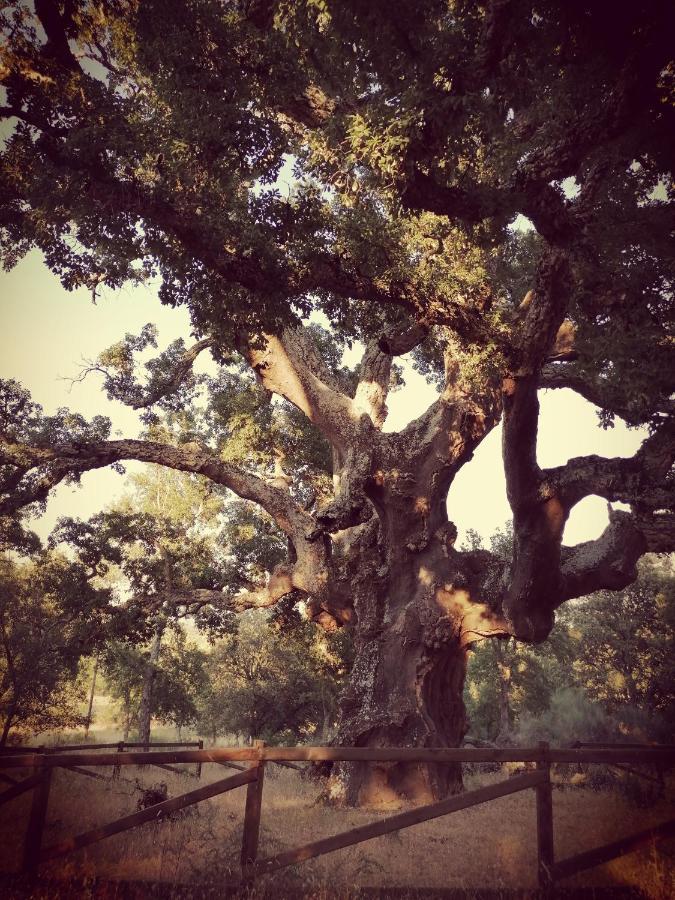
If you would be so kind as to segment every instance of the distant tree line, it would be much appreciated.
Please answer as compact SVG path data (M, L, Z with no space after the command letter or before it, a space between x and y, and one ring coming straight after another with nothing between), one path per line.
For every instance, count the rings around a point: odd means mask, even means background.
M38 543L0 557L0 745L42 733L88 726L87 697L98 674L98 691L111 699L117 724L125 740L150 740L152 722L215 740L263 738L269 742L330 741L337 720L339 696L348 679L354 653L349 630L317 630L293 595L271 610L237 608L236 597L246 595L246 585L263 578L281 552L282 539L271 523L238 502L207 490L195 476L170 475L159 469L134 478L133 491L114 508L87 521L61 520L46 548ZM563 606L548 642L538 645L488 638L471 652L465 692L470 738L501 744L549 740L560 745L575 740L673 740L675 736L675 663L671 651L675 626L675 575L670 558L652 556L643 560L636 583L618 592L601 591ZM508 557L512 535L506 530L491 537L490 552ZM219 603L211 582L228 576L232 590ZM182 603L184 587L204 598L200 604ZM210 527L194 528L196 507ZM240 562L229 576L228 556L235 553ZM471 533L468 545L479 550L481 538Z
M559 610L556 625L547 643L536 645L493 639L476 645L470 659L465 695L470 725L470 736L498 744L529 743L544 739L559 745L577 740L596 741L673 741L675 737L675 661L672 650L675 633L675 576L671 560L651 557L643 560L637 582L619 592L601 591Z

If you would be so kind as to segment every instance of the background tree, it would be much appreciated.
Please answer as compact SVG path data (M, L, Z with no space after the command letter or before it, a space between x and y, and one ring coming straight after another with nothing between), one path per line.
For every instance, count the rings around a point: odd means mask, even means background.
M160 275L162 302L189 306L196 343L174 343L136 378L133 355L153 345L153 330L130 336L97 362L109 394L135 407L177 413L201 389L191 365L207 349L223 368L210 388L208 415L186 415L168 439L110 440L106 422L43 416L17 385L6 385L2 419L3 513L9 516L43 502L54 486L87 470L133 458L199 474L263 508L288 541L288 557L236 601L266 607L298 591L317 624L354 629L356 661L342 701L338 741L362 745L455 745L467 729L462 700L467 647L491 634L541 642L552 629L555 608L574 597L631 584L643 553L673 551L673 437L672 248L669 238L673 120L671 42L674 8L657 0L636 4L529 2L314 2L74 2L40 1L3 10L2 81L10 133L2 152L2 253L7 266L36 246L66 287L114 288ZM501 418L507 495L513 512L513 551L507 562L488 551L458 551L445 500L453 479ZM581 457L547 470L537 464L538 390L567 387L596 403L607 426L616 415L650 433L632 458ZM459 774L451 767L396 765L384 770L352 763L338 772L349 802L398 795L421 800L456 788ZM393 358L408 351L439 384L438 400L399 433L383 432ZM577 502L592 494L626 504L596 541L564 548L564 524ZM288 456L281 422L315 432L315 453ZM358 338L365 345L361 363L347 380L336 365L341 345ZM332 327L324 339L303 324L312 312L324 314ZM278 172L292 159L295 177L288 191L278 189ZM534 232L522 239L508 225L526 216ZM317 477L327 493L313 499Z
M85 721L82 708L85 693L84 686L78 679L79 663L103 645L107 631L111 629L114 612L109 607L109 591L92 587L85 569L57 554L45 553L34 561L14 561L8 558L0 559L0 715L2 719L0 746L4 746L11 732L34 734L81 724Z
M250 615L241 621L238 631L219 642L209 656L207 664L209 687L202 703L201 728L215 740L218 735L233 734L243 735L247 739L262 738L270 742L295 741L328 731L336 716L338 693L348 672L349 654L340 636L322 636L297 619L297 614L290 611L286 614L297 620L281 629L277 619Z
M637 582L618 592L602 592L579 600L565 609L546 643L536 646L493 640L477 645L471 654L466 687L466 700L472 736L492 741L516 743L547 739L559 744L577 740L642 740L672 741L675 727L672 665L673 617L673 580L671 564L648 557L642 561Z
M121 592L126 594L125 607L128 614L143 622L144 636L149 639L145 650L114 646L108 660L108 670L117 680L128 679L129 683L120 685L127 732L129 725L127 713L134 708L139 741L149 742L152 717L163 708L156 691L170 689L165 677L160 689L156 679L167 667L160 664L163 638L184 617L191 616L201 625L219 633L232 627L232 614L218 588L227 579L226 546L216 540L220 535L219 517L223 508L223 498L208 489L201 479L169 470L153 469L130 479L132 490L108 511L94 517L89 523L63 518L51 536L52 544L65 543L104 576L116 572ZM140 664L143 673L137 705L134 673ZM133 633L130 638L137 641L139 634Z
M193 642L188 640L181 626L174 622L168 637L162 644L156 658L152 662L153 670L151 704L151 717L164 724L173 726L180 732L183 728L197 724L201 700L208 692L208 681L205 673L206 653ZM107 694L117 702L122 724L124 741L128 740L134 728L140 741L146 739L141 730L144 723L140 717L144 694L147 687L148 651L126 642L110 642L102 656Z
M617 732L633 735L634 739L672 740L675 732L675 674L672 650L675 633L675 579L670 561L657 561L647 558L641 564L638 579L629 587L614 593L602 591L580 602L571 612L570 628L575 638L576 649L574 667L576 679L590 697L600 703L617 724Z
M137 724L142 689L147 662L139 648L122 641L115 642L109 641L102 656L102 663L106 692L117 705L122 727L123 740L127 741L135 724Z

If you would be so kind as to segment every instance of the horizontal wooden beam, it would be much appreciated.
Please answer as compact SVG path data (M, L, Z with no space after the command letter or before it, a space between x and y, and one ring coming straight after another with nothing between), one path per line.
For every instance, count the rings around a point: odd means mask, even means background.
M87 769L76 766L63 767L68 771L73 772L77 774L101 780L108 780L107 777L98 773L89 771Z
M154 762L150 764L160 769L166 770L178 775L192 777L197 777L194 773L184 769L180 769L170 765L161 763L156 763Z
M557 862L552 869L553 880L557 881L575 874L589 868L597 866L623 855L660 840L675 836L675 820L671 820L660 825L626 837L611 843Z
M291 762L279 760L273 760L274 764L283 767L298 771L304 771L304 768L301 766Z
M647 749L625 749L619 745L611 749L561 749L551 748L549 752L549 758L552 763L593 763L604 764L627 763L648 763L652 764L656 762L675 764L675 747L670 747Z
M248 768L247 766L238 764L238 763L222 761L218 761L216 764L226 767L242 771L246 770Z
M535 787L542 782L544 776L538 772L525 775L517 776L503 782L451 797L441 802L416 808L387 818L383 820L355 828L337 835L322 839L282 853L259 862L252 868L255 876L268 874L282 868L395 831L486 802L524 790Z
M149 742L148 744L139 742L124 742L80 744L44 746L17 745L0 747L0 754L9 754L13 755L24 752L28 753L39 752L46 753L93 750L116 749L122 744L126 747L131 748L181 748L199 747L199 741L194 742Z
M643 750L649 751L654 750L671 749L675 751L675 744L669 744L618 742L586 742L576 741L570 746L573 748L579 748L614 749L621 748Z
M413 748L313 747L267 747L262 750L251 748L216 748L204 750L102 753L39 753L0 757L0 768L79 765L108 766L238 761L316 761L424 762L441 764L463 762L536 762L543 759L540 748L471 749L467 748ZM546 758L552 763L628 763L661 762L675 764L675 748L654 749L649 751L617 749L561 749L551 748Z
M11 787L0 794L0 805L8 802L34 787L41 782L43 775L39 772L16 783Z
M149 821L156 821L175 811L246 784L256 779L256 769L252 768L225 779L217 781L193 791L148 807L134 814L129 815L103 826L69 838L44 850L40 858L41 862L61 856L99 841L113 835L141 825Z

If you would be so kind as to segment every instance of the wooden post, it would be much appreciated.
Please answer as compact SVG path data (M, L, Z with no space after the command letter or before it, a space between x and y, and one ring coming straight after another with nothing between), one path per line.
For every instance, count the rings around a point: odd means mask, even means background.
M265 764L261 754L258 760L251 764L257 769L257 779L250 783L247 788L241 857L242 877L243 886L250 886L254 878L253 869L257 856L262 805L262 798ZM255 748L262 750L265 745L264 741L257 740L253 742Z
M196 774L198 779L201 779L202 765L201 759L197 764ZM198 743L198 749L201 751L204 747L204 742L201 738Z
M550 772L549 743L540 741L539 746L541 756L536 765L538 771L544 774L545 778L536 788L538 869L538 882L540 889L548 889L553 885L554 849L552 791Z
M112 779L117 779L120 775L120 765L114 765L112 773ZM120 741L117 745L117 752L121 754L124 750L124 741Z
M35 773L40 772L41 777L39 782L34 789L33 798L25 840L22 872L33 879L37 877L40 860L40 855L52 776L52 767L37 768Z

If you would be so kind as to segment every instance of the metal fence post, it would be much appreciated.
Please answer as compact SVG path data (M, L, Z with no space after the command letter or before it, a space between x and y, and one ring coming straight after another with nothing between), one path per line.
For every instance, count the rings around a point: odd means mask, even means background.
M36 767L42 776L40 781L33 790L33 796L30 814L25 839L22 872L32 878L36 878L38 873L44 826L45 822L52 776L52 766Z
M254 879L253 868L256 862L259 838L265 763L261 752L258 758L251 766L257 769L257 779L248 784L247 788L243 834L241 857L242 881L245 886L250 886ZM255 748L261 751L265 745L265 741L257 740L253 742Z
M549 746L548 742L539 742L539 748L541 755L536 764L537 770L544 775L544 780L536 786L537 832L538 867L538 882L540 889L549 889L553 883L554 851L553 817L552 802L552 789L550 777L550 767Z

